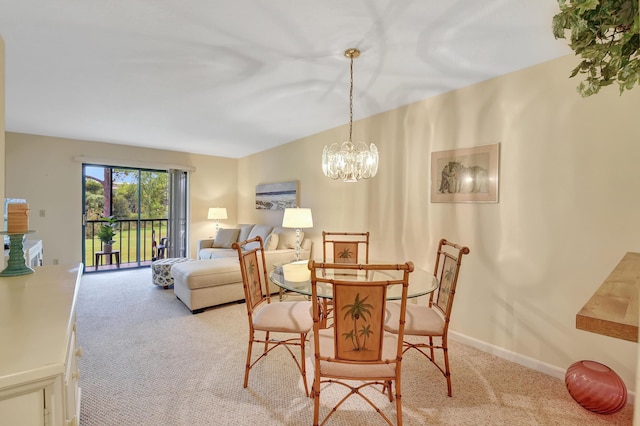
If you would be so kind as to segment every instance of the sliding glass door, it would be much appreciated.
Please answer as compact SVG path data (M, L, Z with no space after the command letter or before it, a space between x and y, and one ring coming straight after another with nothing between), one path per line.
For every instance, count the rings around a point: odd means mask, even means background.
M87 272L101 271L146 266L158 258L172 256L184 256L182 248L186 246L186 172L128 168L83 164L83 260ZM104 219L113 218L111 238L104 238L101 228L110 225ZM175 191L174 187L185 189Z

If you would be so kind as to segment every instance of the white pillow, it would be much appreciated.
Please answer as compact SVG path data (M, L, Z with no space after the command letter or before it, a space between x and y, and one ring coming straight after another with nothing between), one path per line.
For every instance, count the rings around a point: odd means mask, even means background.
M271 232L274 227L267 225L256 225L252 228L247 240L249 240L259 236L262 238L263 244L264 249L265 241L266 239ZM245 245L243 250L247 251L255 249L260 246L258 242L254 242Z
M276 250L278 245L279 239L279 235L275 233L271 233L267 238L267 239L264 246L264 250Z
M219 229L214 240L213 247L216 248L232 248L232 244L237 241L237 239L240 233L240 229L227 229L223 228Z
M238 238L238 242L244 241L248 239L249 235L249 234L254 226L254 224L240 224L235 227L240 230L240 233Z
M279 235L279 240L277 250L287 249L294 249L296 244L296 234L295 230L288 230L282 231ZM300 233L300 244L304 238L304 233L302 230Z

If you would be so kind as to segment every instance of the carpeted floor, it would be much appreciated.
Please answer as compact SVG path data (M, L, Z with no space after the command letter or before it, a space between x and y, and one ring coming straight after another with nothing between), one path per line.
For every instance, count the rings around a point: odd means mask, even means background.
M276 350L252 369L247 390L242 387L248 330L244 304L231 304L193 315L175 297L171 289L165 290L152 284L150 269L84 275L77 310L78 342L84 353L80 361L80 384L82 391L81 426L124 425L307 425L312 423L313 400L305 397L301 379L286 350ZM570 397L562 381L455 342L449 342L453 385L453 398L446 397L446 381L436 369L416 354L407 353L403 361L403 411L404 425L632 425L633 406L629 405L613 415L598 415L585 410ZM381 418L367 406L355 400L332 417L331 425L382 424ZM380 394L373 396L391 418L395 420L395 407ZM339 389L325 389L322 394L323 400L334 401L338 396ZM329 410L323 404L321 415Z

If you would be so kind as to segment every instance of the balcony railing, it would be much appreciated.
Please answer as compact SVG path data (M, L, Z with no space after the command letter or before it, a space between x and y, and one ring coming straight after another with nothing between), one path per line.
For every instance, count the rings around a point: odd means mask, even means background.
M120 250L120 267L135 267L150 264L158 254L154 240L159 245L162 238L167 236L168 219L143 219L139 220L117 220L115 228L116 234L114 238L113 250ZM86 225L85 236L85 270L90 271L95 270L95 253L103 250L103 244L97 236L100 228L106 222L98 220L89 220Z

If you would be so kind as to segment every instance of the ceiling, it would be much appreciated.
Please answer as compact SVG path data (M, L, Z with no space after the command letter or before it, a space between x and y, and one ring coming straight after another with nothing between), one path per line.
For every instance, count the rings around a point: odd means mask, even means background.
M6 90L6 131L173 150L233 158L239 158L347 123L349 118L349 60L343 56L346 48L359 47L363 54L354 61L354 120L375 114L571 53L565 40L554 40L550 20L558 11L557 0L269 0L188 0L0 0L0 34L5 42Z

